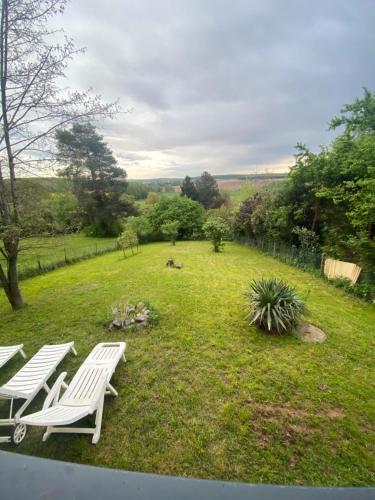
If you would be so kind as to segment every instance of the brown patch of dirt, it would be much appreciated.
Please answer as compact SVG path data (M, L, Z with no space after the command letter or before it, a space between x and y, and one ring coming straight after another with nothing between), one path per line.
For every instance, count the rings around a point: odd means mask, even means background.
M250 402L251 405L255 412L263 417L271 420L278 417L287 418L295 418L299 419L308 417L310 414L302 410L293 408L288 405L275 405L271 403L267 404L261 404Z
M345 417L345 413L339 408L338 408L332 407L334 408L330 408L325 412L325 416L326 416L330 419L336 419L343 418Z
M337 407L322 408L316 413L310 413L304 410L293 408L289 404L282 405L278 405L270 403L264 404L256 403L247 398L246 403L250 405L256 415L272 421L280 419L281 420L286 418L293 419L304 419L304 418L317 416L322 417L326 417L330 419L342 418L346 415L343 410Z
M313 434L317 432L316 428L312 426L308 420L309 418L319 416L322 420L343 418L346 414L339 408L333 407L323 408L315 413L311 413L302 409L294 408L287 404L283 405L279 405L270 403L264 404L256 403L249 399L245 403L251 407L253 413L249 425L258 435L258 446L264 448L272 445L273 440L282 441L286 443L292 444L302 439L306 443L310 441ZM271 430L268 424L273 425Z

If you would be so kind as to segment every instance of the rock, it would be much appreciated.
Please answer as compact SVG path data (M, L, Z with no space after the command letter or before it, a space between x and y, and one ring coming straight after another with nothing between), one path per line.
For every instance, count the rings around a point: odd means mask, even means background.
M326 334L322 330L315 326L311 324L307 323L302 323L297 330L297 334L300 339L305 342L310 343L323 343L326 339Z
M182 269L183 265L182 267L182 264L177 264L177 262L174 266L174 268L178 269Z
M140 314L138 314L135 319L135 321L139 323L143 323L146 319L146 317L144 315Z
M166 266L169 267L174 267L174 262L172 258L171 258L167 260Z
M111 328L122 328L123 325L121 320L120 319L117 319L113 320L111 324Z

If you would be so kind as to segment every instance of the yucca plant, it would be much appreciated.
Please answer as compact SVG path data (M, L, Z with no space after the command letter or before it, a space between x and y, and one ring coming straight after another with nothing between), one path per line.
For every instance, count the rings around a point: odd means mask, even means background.
M252 281L250 285L251 290L245 293L249 299L250 305L250 312L248 316L251 319L250 324L255 324L260 328L274 334L279 334L283 333L295 325L298 321L305 308L304 302L299 296L295 289L281 280L274 278L269 279L261 279Z

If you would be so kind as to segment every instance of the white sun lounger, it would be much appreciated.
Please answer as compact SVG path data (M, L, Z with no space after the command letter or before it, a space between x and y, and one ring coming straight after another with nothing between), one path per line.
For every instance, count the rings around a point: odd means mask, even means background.
M124 354L126 346L125 342L99 343L92 351L78 370L60 399L60 393L66 373L62 373L58 378L47 397L41 411L25 416L20 419L21 424L46 427L46 431L43 436L43 442L53 433L74 433L93 434L92 443L96 444L100 439L104 400L106 394L117 396L117 392L109 382L120 360L126 361ZM96 411L95 427L66 427L94 413Z
M20 353L23 358L26 358L26 354L23 350L23 344L19 344L21 345L8 346L0 347L0 368L6 364L10 359L18 353Z
M13 441L14 444L18 444L24 439L26 432L26 426L19 424L19 419L24 411L43 387L48 394L50 390L47 384L48 380L64 357L71 351L75 354L74 342L57 345L45 345L5 384L0 387L0 400L5 399L10 400L10 409L9 418L5 419L0 419L0 426L15 426L12 436L0 436L0 443ZM25 401L13 417L13 403L15 399L21 399Z

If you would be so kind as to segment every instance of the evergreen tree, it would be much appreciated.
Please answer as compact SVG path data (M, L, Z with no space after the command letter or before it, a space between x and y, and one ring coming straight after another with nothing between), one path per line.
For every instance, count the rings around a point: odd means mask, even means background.
M187 197L196 201L198 200L198 195L196 187L194 183L190 177L186 176L181 186L181 196L187 196Z
M218 186L216 181L212 175L207 172L203 172L201 176L197 180L195 183L195 187L198 195L198 200L205 208L209 208L215 206L215 201L220 195Z
M77 197L79 209L82 214L82 224L90 234L100 236L117 236L122 230L121 218L137 213L132 198L125 194L127 186L126 180L127 176L126 171L117 166L117 162L107 144L103 141L103 137L97 133L94 126L90 124L79 124L75 123L70 130L59 130L56 134L57 144L60 161L66 163L67 167L59 173L72 181L74 193Z

